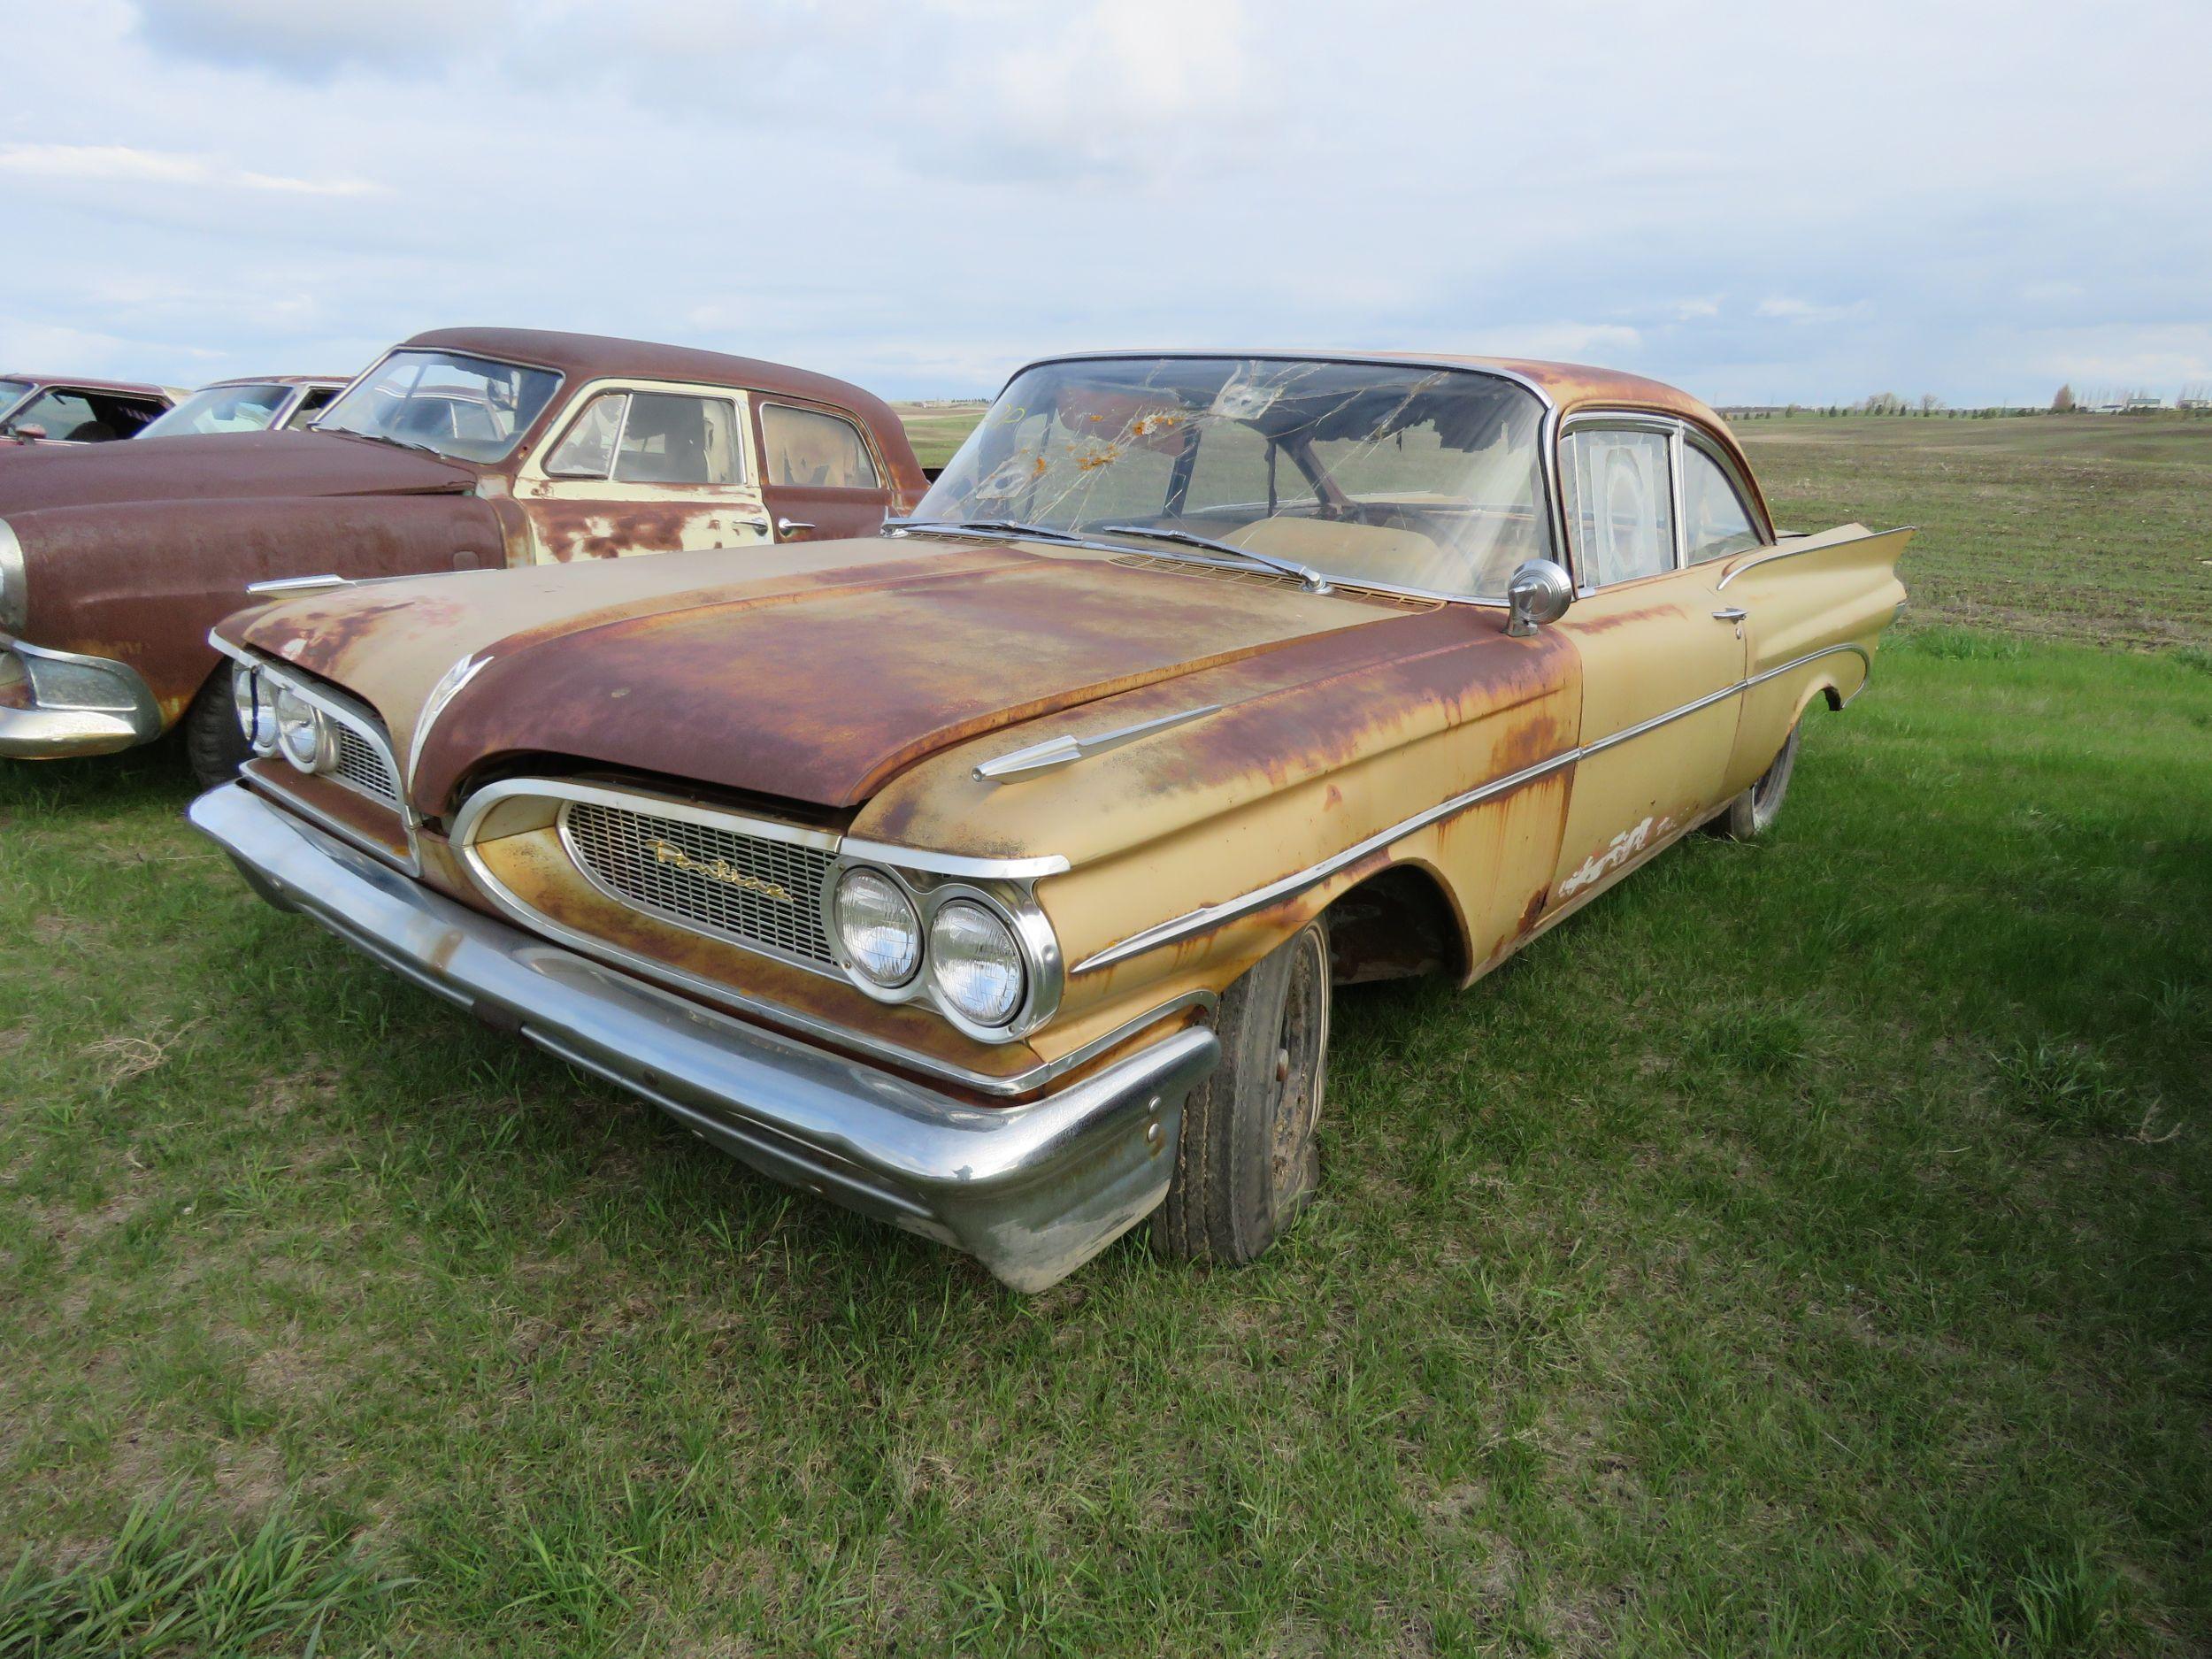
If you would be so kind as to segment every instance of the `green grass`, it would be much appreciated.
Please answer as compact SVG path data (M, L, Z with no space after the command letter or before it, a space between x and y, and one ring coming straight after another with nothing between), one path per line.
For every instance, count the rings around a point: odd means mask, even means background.
M31 1553L0 1602L0 1656L39 1652L14 1630L83 1621L157 1563L207 1563L188 1584L248 1584L267 1653L1194 1652L2182 1655L2212 1648L2212 1299L2205 1208L2212 1189L2212 652L2126 653L1947 626L1903 635L1846 715L1817 717L1771 842L1685 844L1465 995L1432 987L1369 987L1340 998L1323 1196L1281 1249L1242 1273L1165 1265L1130 1240L1043 1297L1013 1298L965 1260L752 1179L651 1112L456 1014L301 922L264 909L176 817L188 786L166 752L0 776L0 1563ZM188 1632L173 1652L234 1651Z

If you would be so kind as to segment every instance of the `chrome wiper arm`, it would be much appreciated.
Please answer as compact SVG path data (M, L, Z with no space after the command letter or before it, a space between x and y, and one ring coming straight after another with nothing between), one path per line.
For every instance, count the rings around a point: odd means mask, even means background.
M952 534L981 534L1016 537L1082 545L1087 539L1076 533L1012 519L926 520L909 518L887 518L882 522L885 531Z
M1333 591L1325 574L1302 563L1179 528L1125 524L1099 526L1104 534L1139 535L1221 553L1296 577L1307 591L1323 595Z

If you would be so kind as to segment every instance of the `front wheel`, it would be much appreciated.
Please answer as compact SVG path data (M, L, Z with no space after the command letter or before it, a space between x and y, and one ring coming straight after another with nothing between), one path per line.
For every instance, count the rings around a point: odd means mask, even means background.
M1710 823L1715 833L1729 840L1747 841L1764 835L1776 822L1789 785L1800 744L1802 721L1793 726L1770 766Z
M202 788L212 788L236 777L241 767L251 757L251 749L240 726L233 690L233 676L227 669L211 675L195 697L182 722L185 746L192 771Z
M1175 1173L1153 1224L1153 1247L1165 1256L1243 1263L1255 1259L1290 1226L1310 1196L1319 1175L1316 1129L1325 1094L1331 987L1326 919L1318 918L1249 970L1223 997L1216 1025L1223 1050L1220 1064L1185 1104Z

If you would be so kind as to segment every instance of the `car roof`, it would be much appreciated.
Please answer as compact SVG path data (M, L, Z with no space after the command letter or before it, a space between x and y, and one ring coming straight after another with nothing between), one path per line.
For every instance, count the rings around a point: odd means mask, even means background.
M271 384L339 388L349 384L353 377L349 375L279 374L231 376L207 383L196 389L203 391L222 387Z
M129 382L88 376L0 371L0 380L23 380L43 386L58 386L81 389L156 397L174 397L178 389L152 384Z
M855 384L789 365L693 348L622 338L562 332L496 327L459 327L432 330L401 342L401 347L433 348L470 352L555 370L579 379L627 378L698 381L846 407L879 426L896 429L896 418L887 404Z

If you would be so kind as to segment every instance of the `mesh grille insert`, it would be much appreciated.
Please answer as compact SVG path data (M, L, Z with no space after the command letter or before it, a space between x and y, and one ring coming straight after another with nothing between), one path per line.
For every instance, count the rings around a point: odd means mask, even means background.
M334 775L359 790L396 807L399 799L398 787L390 764L378 748L349 726L333 721L337 744L337 761Z
M819 900L834 856L830 850L590 802L576 801L563 809L562 821L568 845L587 872L611 892L637 906L698 930L827 968L836 965L820 917Z

